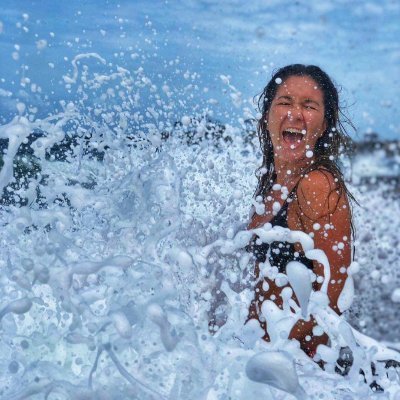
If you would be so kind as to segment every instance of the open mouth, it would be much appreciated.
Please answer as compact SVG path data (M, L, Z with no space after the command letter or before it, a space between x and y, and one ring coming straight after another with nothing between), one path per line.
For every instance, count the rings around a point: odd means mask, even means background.
M290 128L283 130L282 134L284 142L292 146L297 147L298 144L302 141L304 137L306 132L305 130L301 130Z

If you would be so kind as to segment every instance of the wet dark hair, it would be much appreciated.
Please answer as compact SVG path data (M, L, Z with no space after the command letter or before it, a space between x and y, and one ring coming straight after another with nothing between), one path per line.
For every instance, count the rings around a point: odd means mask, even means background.
M315 81L323 93L326 129L322 135L317 141L314 150L315 161L302 173L305 174L317 169L328 170L337 180L337 185L340 192L344 191L351 200L356 201L346 187L339 165L339 155L352 151L352 141L345 128L345 124L349 126L355 130L354 126L340 107L338 91L331 79L320 67L312 65L294 64L283 67L276 71L258 99L258 106L261 116L257 126L257 130L261 149L263 156L262 166L256 172L258 179L258 185L254 196L264 196L271 188L277 178L274 168L274 152L266 118L279 86L292 76L309 77Z

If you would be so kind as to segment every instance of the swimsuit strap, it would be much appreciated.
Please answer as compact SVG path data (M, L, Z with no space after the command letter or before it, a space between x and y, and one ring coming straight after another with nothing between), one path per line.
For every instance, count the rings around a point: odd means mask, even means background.
M293 197L297 190L299 183L302 178L300 178L297 182L293 188L289 193L287 197L275 217L279 217L284 213L282 212L287 212L287 209L289 205L288 199L293 199Z

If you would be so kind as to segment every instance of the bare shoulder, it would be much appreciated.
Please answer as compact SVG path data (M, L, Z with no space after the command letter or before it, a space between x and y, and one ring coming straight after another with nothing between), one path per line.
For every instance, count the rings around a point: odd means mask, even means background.
M321 194L325 193L328 194L334 190L339 190L339 185L338 187L337 181L334 177L332 173L324 169L318 169L312 171L304 176L299 182L297 192L302 194L306 196L314 193Z
M316 220L324 216L331 215L336 211L340 202L347 202L345 191L340 186L332 173L324 169L317 169L304 176L299 182L297 189L297 199L298 213L312 220Z

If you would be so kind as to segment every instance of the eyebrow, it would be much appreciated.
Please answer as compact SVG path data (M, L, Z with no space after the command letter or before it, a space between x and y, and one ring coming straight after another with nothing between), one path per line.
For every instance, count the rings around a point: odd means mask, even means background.
M292 98L290 96L284 95L282 97L281 95L278 99L277 97L277 100L284 99L288 100L292 100Z
M303 102L308 103L313 103L319 106L321 105L315 100L308 98Z

